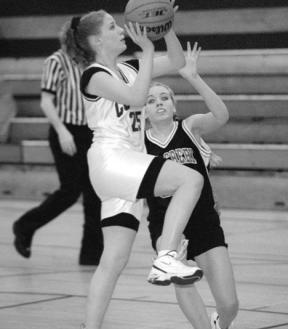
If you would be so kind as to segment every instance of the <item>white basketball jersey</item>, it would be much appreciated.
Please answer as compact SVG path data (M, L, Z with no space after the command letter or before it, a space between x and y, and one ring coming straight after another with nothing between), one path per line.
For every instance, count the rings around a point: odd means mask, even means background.
M96 95L90 95L84 92L84 99L88 125L93 132L93 142L99 141L103 144L106 143L111 146L113 145L117 146L117 145L142 151L144 143L144 125L145 121L144 116L144 111L142 111L142 107L133 107L103 98ZM118 63L117 65L126 84L130 86L134 83L137 75L137 69L128 62ZM116 79L121 80L111 69L96 63L90 66L86 71L90 70L91 74L89 80L94 72L101 70L109 73Z

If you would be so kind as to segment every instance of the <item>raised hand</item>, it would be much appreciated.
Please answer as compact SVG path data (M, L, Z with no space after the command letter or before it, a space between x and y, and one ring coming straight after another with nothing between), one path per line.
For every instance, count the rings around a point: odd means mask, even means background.
M154 50L154 46L152 42L152 41L149 40L147 36L147 32L146 27L143 27L143 29L141 29L139 23L132 24L130 21L128 24L128 27L126 24L125 27L127 33L134 43L138 45L143 51L148 50Z
M198 47L198 43L196 41L194 44L193 49L191 49L191 45L190 42L187 42L187 50L186 63L184 67L179 70L179 74L184 78L191 77L189 78L196 78L198 74L197 67L197 63L199 55L201 51L201 47Z
M174 11L174 15L179 8L179 6L178 5L174 6L175 2L175 0L172 0L170 1Z

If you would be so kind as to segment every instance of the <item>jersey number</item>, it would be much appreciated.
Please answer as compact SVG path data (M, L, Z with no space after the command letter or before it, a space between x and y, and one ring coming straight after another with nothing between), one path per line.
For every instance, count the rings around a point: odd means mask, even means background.
M141 111L137 111L133 112L131 111L129 114L129 116L132 120L132 124L131 126L133 131L135 132L141 130L141 118L140 120L141 115ZM130 106L128 105L120 105L120 107L118 103L115 103L115 106L117 117L121 117L125 111L129 110Z
M131 119L132 117L132 129L133 131L137 131L141 130L141 118L140 120L141 115L141 111L136 111L134 112L130 112L129 115Z

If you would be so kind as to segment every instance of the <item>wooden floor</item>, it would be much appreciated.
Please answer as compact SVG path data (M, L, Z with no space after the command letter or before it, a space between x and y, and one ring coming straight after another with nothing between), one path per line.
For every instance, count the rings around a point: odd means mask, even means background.
M83 319L85 300L89 282L94 268L77 265L82 221L81 206L78 204L54 221L37 232L34 240L32 258L28 260L21 258L15 251L12 243L13 239L11 228L12 223L20 214L37 203L29 201L0 200L0 329L78 329ZM229 245L230 252L235 272L240 303L240 311L233 329L288 329L288 212L271 212L222 210L222 221ZM130 261L119 281L102 329L187 329L191 327L178 308L172 287L156 287L146 282L146 276L149 270L153 254L150 244L145 220L142 223ZM215 305L204 278L197 286L206 304L208 313L212 312Z

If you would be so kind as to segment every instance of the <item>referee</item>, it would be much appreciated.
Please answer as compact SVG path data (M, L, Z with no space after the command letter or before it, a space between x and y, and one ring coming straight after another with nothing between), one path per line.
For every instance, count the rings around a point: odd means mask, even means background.
M38 206L30 210L13 223L13 231L15 236L14 245L18 253L28 259L31 255L32 238L37 230L52 220L75 203L82 193L84 217L83 234L79 259L79 265L98 265L103 249L103 239L100 224L100 200L96 195L89 181L87 159L86 155L92 140L92 133L87 125L82 97L79 88L81 71L79 67L74 63L69 45L69 35L70 21L64 25L60 34L60 40L61 48L46 59L43 70L41 86L41 107L50 122L49 135L49 143L55 161L55 165L60 183L59 188Z

